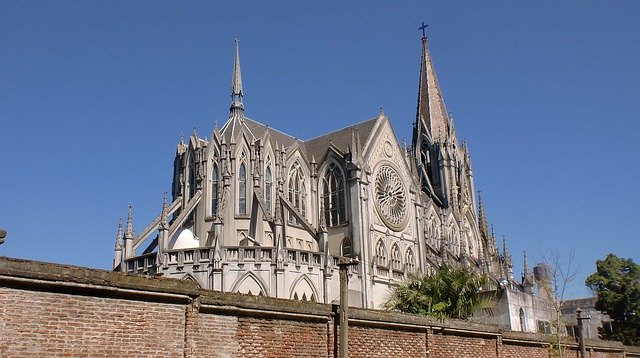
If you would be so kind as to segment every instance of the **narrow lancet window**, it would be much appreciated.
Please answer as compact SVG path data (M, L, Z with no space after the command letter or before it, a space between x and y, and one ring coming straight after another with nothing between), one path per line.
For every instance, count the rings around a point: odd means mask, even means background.
M238 173L238 212L241 216L246 214L246 168L244 162L240 166Z
M218 166L214 162L211 177L211 215L213 216L217 214L218 203L219 185L219 177Z
M266 171L265 172L265 203L267 212L271 213L272 191L272 176L270 167L267 167Z
M299 212L302 217L306 217L306 193L305 178L299 163L296 162L293 166L289 175L288 190L288 199L296 210ZM290 214L289 217L289 221L293 223L298 223L294 215Z
M339 169L335 163L332 163L329 167L323 179L323 200L325 220L328 226L336 226L346 222L345 207L345 190L344 179Z

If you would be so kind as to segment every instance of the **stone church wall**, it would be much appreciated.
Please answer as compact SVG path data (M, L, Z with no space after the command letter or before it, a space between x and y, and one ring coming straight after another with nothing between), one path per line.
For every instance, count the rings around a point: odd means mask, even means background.
M106 271L5 258L0 258L0 357L49 356L86 356L229 357L335 357L337 353L337 308L330 305L220 292L199 289L194 282L163 278L149 278ZM352 357L549 357L550 337L518 332L500 331L496 326L452 320L439 320L380 311L350 309L349 349ZM626 347L616 342L588 341L587 345L592 357L640 357L640 348ZM576 357L576 342L567 340L568 356Z

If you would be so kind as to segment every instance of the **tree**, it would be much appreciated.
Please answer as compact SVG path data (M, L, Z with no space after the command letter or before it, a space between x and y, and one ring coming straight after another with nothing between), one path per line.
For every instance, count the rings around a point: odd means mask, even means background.
M540 278L539 282L541 286L540 296L549 300L553 303L554 313L553 325L554 338L550 347L553 355L562 358L564 355L566 347L562 345L562 338L564 325L562 312L562 308L567 287L575 278L579 271L579 266L574 265L575 254L572 250L567 257L556 251L548 250L541 253L542 263L547 271L547 275Z
M610 331L599 328L599 335L603 339L620 341L627 345L640 345L640 265L636 264L630 259L624 259L610 253L605 259L596 261L596 272L590 275L586 280L586 285L594 291L597 295L596 309L605 312L613 320Z
M487 300L480 298L478 294L480 290L487 281L485 277L462 267L453 267L445 264L441 266L438 272L432 275L427 275L420 273L411 275L407 281L395 287L385 305L385 309L394 309L402 312L442 318L451 318L466 319L475 311L489 306Z

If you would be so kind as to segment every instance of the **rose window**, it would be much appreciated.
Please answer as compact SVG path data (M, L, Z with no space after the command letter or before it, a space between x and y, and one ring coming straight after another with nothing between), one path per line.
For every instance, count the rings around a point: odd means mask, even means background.
M378 170L375 180L375 202L378 213L387 226L395 230L401 230L406 222L407 206L407 197L405 188L397 171L390 166L386 165L382 165Z

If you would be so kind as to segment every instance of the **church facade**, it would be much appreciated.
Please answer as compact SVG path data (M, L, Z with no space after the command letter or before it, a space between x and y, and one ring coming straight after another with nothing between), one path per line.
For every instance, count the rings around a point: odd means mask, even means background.
M417 109L411 146L407 148L400 144L386 115L382 111L378 116L317 137L303 141L246 117L243 101L244 95L237 42L231 89L230 117L221 128L214 128L208 140L194 134L177 144L172 177L172 190L156 219L136 234L132 224L131 206L124 230L121 223L117 234L113 270L194 280L203 288L293 299L330 303L339 298L338 260L342 257L357 259L359 263L349 267L349 299L353 305L365 308L379 308L393 287L415 271L432 272L444 263L470 267L488 276L493 289L513 283L512 263L505 245L501 254L488 224L481 199L476 196L472 166L468 146L458 141L452 119L446 109L427 44L427 38L423 35Z

